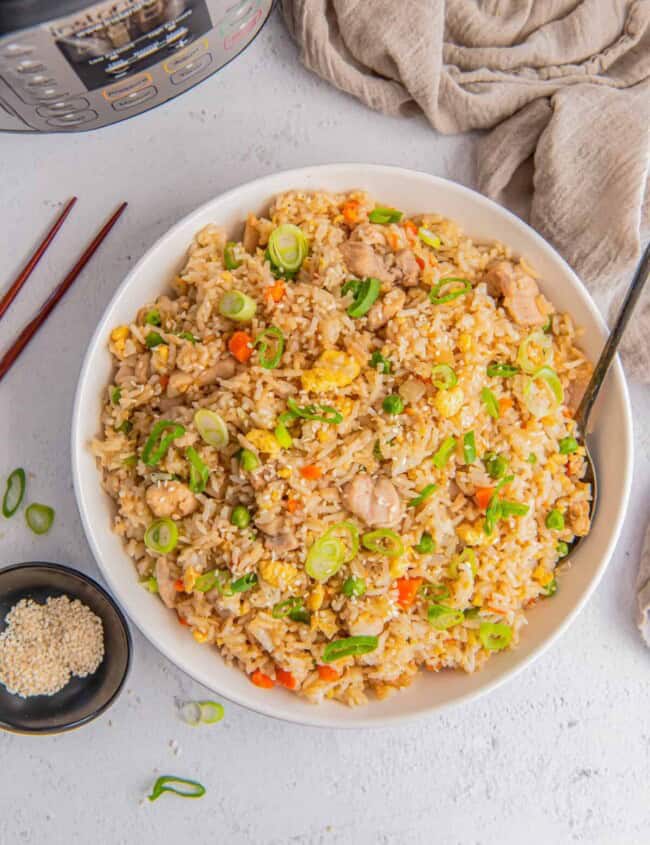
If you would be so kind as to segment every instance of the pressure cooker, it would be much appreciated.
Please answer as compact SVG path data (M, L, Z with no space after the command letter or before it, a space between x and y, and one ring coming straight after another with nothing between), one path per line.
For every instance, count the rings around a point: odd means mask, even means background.
M271 12L273 0L110 0L101 3L81 0L0 0L0 130L52 132L68 132L94 129L131 117L161 104L201 82L238 55L255 38Z

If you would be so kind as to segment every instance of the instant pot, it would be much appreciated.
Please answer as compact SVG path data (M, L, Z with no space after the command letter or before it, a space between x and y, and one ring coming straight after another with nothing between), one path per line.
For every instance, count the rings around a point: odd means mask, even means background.
M213 74L240 53L253 40L269 16L274 0L111 0L102 3L85 0L0 0L0 130L54 132L82 131L101 127L140 113L169 100Z

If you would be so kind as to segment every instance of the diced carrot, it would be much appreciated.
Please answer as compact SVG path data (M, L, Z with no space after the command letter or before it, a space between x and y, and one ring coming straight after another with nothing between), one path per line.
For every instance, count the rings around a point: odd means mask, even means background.
M401 241L399 237L396 233L389 230L386 233L386 237L393 251L397 251L401 245Z
M244 363L250 359L253 347L252 338L245 331L236 331L231 337L228 343L228 347L230 352L240 363Z
M184 583L182 579L177 579L174 583L174 587L177 592L183 592L185 588L184 587Z
M277 280L274 284L267 288L265 295L268 302L279 302L284 296L286 289L283 280Z
M498 401L499 408L500 414L504 413L513 406L513 401L511 397L501 397Z
M416 262L422 271L425 267L425 263L424 261L421 257L416 255L415 258Z
M300 501L294 498L289 498L287 502L287 509L289 513L293 513L297 510L300 509L301 505Z
M183 626L190 627L190 624L184 617L178 616L178 620L179 624Z
M349 200L342 205L342 213L345 220L349 225L355 225L359 218L359 203L355 200Z
M565 417L571 419L574 415L573 411L569 408L564 407L566 408L563 409L563 413Z
M336 669L330 666L326 665L318 665L317 669L320 679L326 681L332 681L337 680L340 676Z
M322 469L315 465L306 465L300 469L300 473L302 477L308 480L319 480L322 476Z
M251 682L257 686L262 688L267 689L273 688L274 684L274 680L264 673L259 670L255 670L250 677Z
M403 222L403 226L412 236L417 236L418 231L418 227L412 220L408 219Z
M169 375L165 374L164 374L159 377L159 382L161 386L162 390L166 390L167 387L169 382Z
M477 487L475 494L475 499L477 504L482 510L486 510L494 492L494 487Z
M396 581L398 592L398 603L401 608L406 609L410 607L414 602L416 598L418 590L422 583L423 578L400 578Z
M507 612L492 606L486 605L485 610L494 614L502 616L508 616Z
M283 686L291 690L296 689L298 685L296 679L291 672L286 671L276 666L276 680Z

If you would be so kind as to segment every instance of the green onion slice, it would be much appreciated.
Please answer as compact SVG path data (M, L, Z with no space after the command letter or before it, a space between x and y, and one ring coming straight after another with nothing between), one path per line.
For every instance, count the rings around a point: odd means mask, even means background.
M374 351L369 361L369 365L377 370L377 371L390 376L392 369L392 364L390 360L386 358L380 353L378 351Z
M479 637L484 648L490 651L499 651L508 647L512 639L513 632L511 627L504 623L490 623L486 622L481 624L479 631Z
M342 591L345 596L349 598L354 598L363 596L366 591L366 583L363 578L355 576L349 576L342 585Z
M547 515L545 522L546 526L549 530L556 530L560 531L564 529L565 525L565 521L562 512L557 509L552 509Z
M495 493L491 497L486 510L486 514L484 524L484 533L488 536L492 534L500 517L501 513L500 509L501 503L497 494Z
M292 224L282 224L271 233L268 243L268 250L271 261L280 269L290 272L295 272L299 269L308 253L308 240L300 228Z
M235 249L237 246L236 242L228 241L224 248L224 265L227 270L231 271L236 269L241 266L242 262L235 257Z
M465 464L472 464L476 459L477 455L476 450L475 435L473 431L470 431L465 434L463 438L463 453Z
M169 518L161 518L151 523L148 527L145 533L144 538L145 545L151 550L160 554L166 554L172 551L176 547L178 540L178 528L175 522Z
M456 373L450 365L446 364L438 364L432 368L431 375L432 381L435 386L442 390L447 390L452 388L457 384L458 380Z
M550 364L552 357L552 338L540 330L533 332L524 339L518 348L517 362L523 372L530 374L534 373L540 366L544 366ZM536 360L532 361L529 354L529 348L532 353L531 345L536 351L539 350L539 354L535 355Z
M188 331L183 331L178 334L179 338L186 340L190 342L194 345L199 342L199 338L198 338Z
M453 556L448 568L449 576L454 579L458 578L459 574L459 568L460 564L467 563L469 565L472 576L476 576L478 569L478 565L475 551L471 547L466 547L462 553Z
M500 377L507 378L515 375L520 372L519 366L518 366L496 361L492 361L487 367L487 375L490 377Z
M190 465L190 471L189 488L194 493L201 493L205 490L209 477L209 469L198 454L194 448L190 446L186 451L186 457Z
M258 584L258 576L254 573L249 573L230 583L230 588L233 593L238 593L247 592Z
M152 325L158 327L161 325L161 316L159 311L156 307L148 311L145 317L144 323L148 325Z
M142 586L146 589L152 594L156 594L159 592L157 579L153 576L148 578L141 581Z
M348 315L354 318L359 318L365 315L370 309L379 296L381 287L381 282L377 279L373 277L369 277L361 281L357 280L351 280L343 285L341 294L345 295L352 290L354 298L352 303L347 309Z
M423 532L419 542L412 547L419 554L429 554L435 552L435 542L429 532Z
M308 575L321 583L325 582L339 571L346 559L346 548L339 537L326 533L311 546L307 554L305 568Z
M374 651L378 646L378 636L353 636L329 642L325 647L322 658L322 663L330 663L349 656L362 655Z
M423 583L418 590L418 594L425 600L433 602L439 602L450 597L451 593L449 587L444 584Z
M464 619L464 615L462 611L440 604L431 604L428 609L427 616L428 620L435 629L442 630L446 630L461 623Z
M444 440L439 448L433 456L433 462L437 469L443 469L446 465L453 452L456 447L456 440L453 436L449 436Z
M433 233L428 229L424 227L420 227L418 230L418 236L421 241L428 246L434 249L439 249L441 245L441 241L439 237Z
M183 719L192 726L197 726L202 723L205 724L215 724L219 722L224 718L225 712L223 705L218 702L209 700L203 701L188 701L183 703L180 709Z
M287 449L291 447L293 443L293 440L284 421L279 418L274 430L274 435L276 439L281 447Z
M483 458L486 470L491 478L494 480L498 480L505 476L508 466L508 460L501 455L498 455L492 452L487 452Z
M222 579L222 577L219 570L215 570L203 574L197 577L193 587L193 591L203 592L204 593L216 588Z
M151 432L145 443L141 456L144 463L148 466L152 467L157 465L167 452L172 442L176 439L182 436L185 432L184 426L171 420L162 419L155 423L151 430Z
M337 425L343 421L343 416L334 408L328 405L312 404L305 406L298 406L296 402L290 397L287 401L287 405L291 412L297 417L305 419L327 423L333 425Z
M432 287L429 293L429 298L433 305L445 304L471 292L472 288L471 282L465 278L453 277L448 277L441 280ZM443 293L443 289L452 288L445 293ZM457 287L460 283L461 287Z
M156 801L164 792L169 792L185 798L201 798L206 792L205 787L199 782L174 776L165 775L158 778L153 786L152 791L148 796L149 801Z
M529 505L517 502L505 500L500 501L500 513L502 518L506 518L510 516L523 516L527 514L530 509Z
M26 475L23 468L17 468L11 472L7 480L6 488L2 502L2 513L4 517L9 518L13 516L18 509L24 497L26 485Z
M537 418L542 417L557 409L563 401L564 393L561 382L556 372L548 366L543 366L532 374L524 387L523 395L525 404L530 413ZM544 383L544 388L539 388L539 382Z
M133 423L126 418L120 425L115 428L115 431L126 434L130 433L133 427Z
M255 301L249 296L238 290L231 290L224 293L221 298L219 304L219 313L223 316L237 322L250 322L256 313L257 306Z
M259 333L255 341L255 347L259 347L259 362L262 367L266 369L274 369L278 367L285 347L285 339L281 330L275 326L270 326Z
M398 557L404 553L404 546L402 541L398 534L390 529L378 529L364 534L361 539L361 543L368 551L386 556L392 558Z
M343 543L345 551L344 559L343 563L347 563L355 558L359 550L360 541L359 538L359 530L355 524L349 521L342 521L333 525L323 536L335 537Z
M32 503L26 510L25 515L26 521L29 527L35 534L42 535L47 533L50 529L53 523L55 515L54 509L46 505L36 503Z
M275 604L272 609L272 617L278 619L288 617L290 616L291 612L298 610L302 610L304 606L301 598L297 597L293 597Z
M150 331L145 338L145 344L149 349L154 348L162 344L168 343L164 339L158 332Z
M370 223L383 224L396 223L400 221L404 213L391 207L375 206L374 210L370 212L368 218Z
M241 467L244 471L251 472L255 470L260 466L260 462L255 453L248 449L240 449L236 455L237 456Z
M110 396L111 402L114 406L115 405L119 404L121 397L122 391L120 387L115 387L111 392Z
M425 486L420 493L409 501L407 507L417 507L429 499L436 489L438 485L434 483Z
M560 439L559 444L559 453L565 455L574 453L579 447L578 441L573 437L569 436L564 438Z
M500 415L499 406L495 396L489 388L486 387L481 390L480 397L486 408L488 414L494 419L498 419Z
M227 426L222 417L217 412L202 408L194 414L193 421L201 437L207 444L219 450L223 449L228 445L229 439L229 434Z

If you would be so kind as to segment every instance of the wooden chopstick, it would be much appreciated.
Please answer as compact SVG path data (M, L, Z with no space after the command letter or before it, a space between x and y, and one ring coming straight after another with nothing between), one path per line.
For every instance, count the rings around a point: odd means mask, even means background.
M45 301L35 316L25 327L7 352L0 361L0 382L7 373L20 354L79 275L108 234L126 208L128 203L123 202L97 234L65 277Z
M77 197L72 197L65 206L53 225L12 284L0 301L0 319L9 307L26 281L30 276L63 224L73 206L77 202Z

